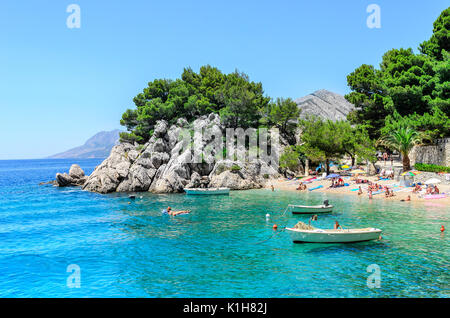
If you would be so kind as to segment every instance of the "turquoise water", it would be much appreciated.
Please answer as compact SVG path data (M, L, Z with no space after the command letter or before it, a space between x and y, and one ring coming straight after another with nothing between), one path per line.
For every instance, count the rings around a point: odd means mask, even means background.
M157 195L141 193L132 204L126 194L101 195L82 191L76 188L57 188L50 186L38 186L39 182L52 179L56 172L67 171L74 160L29 160L25 161L0 161L0 297L450 297L450 208L436 201L423 204L377 200L372 201L356 196L331 195L263 190L235 191L228 196L193 197L181 194ZM307 222L308 217L281 216L288 203L309 204L321 203L326 198L336 206L334 214L319 216L316 227L331 227L336 219L345 227L377 227L384 230L382 241L345 244L293 244L285 231L268 240L274 233L272 225L277 224L281 230L286 225L293 225L299 220ZM381 287L372 289L367 287L367 267L372 264L379 265L381 272ZM81 288L69 288L66 283L69 275L66 268L71 264L77 264L81 271ZM192 214L175 217L161 215L161 210L169 205L174 209L192 209ZM81 160L77 162L88 174L101 162L97 160ZM447 228L447 233L440 233L441 224ZM270 220L266 221L266 212L271 214Z

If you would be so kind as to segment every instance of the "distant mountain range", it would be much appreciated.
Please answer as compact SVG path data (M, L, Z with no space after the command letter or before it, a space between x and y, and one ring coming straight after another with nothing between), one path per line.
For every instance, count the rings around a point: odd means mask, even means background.
M308 115L315 115L325 119L329 119L334 121L341 120L346 120L347 114L351 111L355 109L354 105L347 101L344 96L322 89L313 93L295 100L298 106L302 111L299 117L304 118Z
M84 145L47 157L47 158L52 159L71 159L104 158L108 157L113 146L117 144L119 140L119 134L122 130L114 130L112 131L103 131L96 134L92 137L87 140Z

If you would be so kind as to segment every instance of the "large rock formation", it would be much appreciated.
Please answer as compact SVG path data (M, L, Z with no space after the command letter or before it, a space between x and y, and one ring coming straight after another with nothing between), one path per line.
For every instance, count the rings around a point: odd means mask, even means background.
M101 163L88 178L75 167L67 174L57 174L56 183L61 186L82 185L83 189L100 193L147 191L159 193L182 192L183 188L210 187L227 187L233 189L243 189L260 188L271 178L279 176L278 171L261 159L253 159L246 162L224 159L215 152L217 148L212 147L216 141L217 133L224 135L225 128L221 124L220 118L216 113L201 117L189 124L185 119L181 118L177 120L176 124L170 126L166 121L162 120L155 125L153 135L147 143L143 145L123 143L114 146L108 158ZM345 119L347 114L355 108L343 96L324 90L320 90L312 94L296 100L304 117L308 114L316 115L326 119L337 120ZM192 161L192 156L201 152L194 150L186 144L185 134L193 135L193 140L189 143L203 150L211 149L203 154L200 160ZM279 146L271 145L271 151L272 155L279 158L288 141L281 136ZM194 128L206 132L201 136L194 133Z
M56 175L56 179L54 184L61 187L72 186L81 186L87 181L87 177L84 172L79 165L75 164L73 164L70 169L68 174L66 173L60 174L62 173L57 173Z
M308 115L313 115L318 116L324 119L329 119L334 121L341 120L346 120L348 113L355 109L354 105L347 101L344 96L323 89L295 100L298 106L302 111L300 117L304 118Z
M201 137L194 134L194 145L206 150L215 141L214 132L223 132L219 116L215 114L210 115L201 117L190 124L184 119L179 119L176 124L169 127L168 123L163 120L158 122L149 141L143 145L135 145L128 143L121 143L113 148L109 157L96 168L83 185L83 189L100 193L119 192L150 191L156 193L182 192L184 187L228 187L232 189L240 189L261 188L272 176L278 176L277 171L258 158L248 162L242 162L220 159L216 160L216 154L213 148L208 158L202 158L201 163L193 163L192 157L193 153L192 149L186 146L182 133L193 133L194 127L209 132ZM273 148L274 152L279 150Z

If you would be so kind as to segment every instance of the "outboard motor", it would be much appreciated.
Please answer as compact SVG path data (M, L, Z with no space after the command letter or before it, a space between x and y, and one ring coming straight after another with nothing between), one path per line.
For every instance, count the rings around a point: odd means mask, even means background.
M329 201L328 200L324 200L323 205L325 206L329 206Z

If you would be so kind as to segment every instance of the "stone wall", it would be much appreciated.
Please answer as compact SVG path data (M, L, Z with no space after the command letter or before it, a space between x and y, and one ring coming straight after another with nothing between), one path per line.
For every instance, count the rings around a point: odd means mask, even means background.
M444 166L450 166L450 138L443 139L436 139L433 145L425 146L417 146L412 149L409 156L410 156L411 164L412 166L416 163L434 164Z

